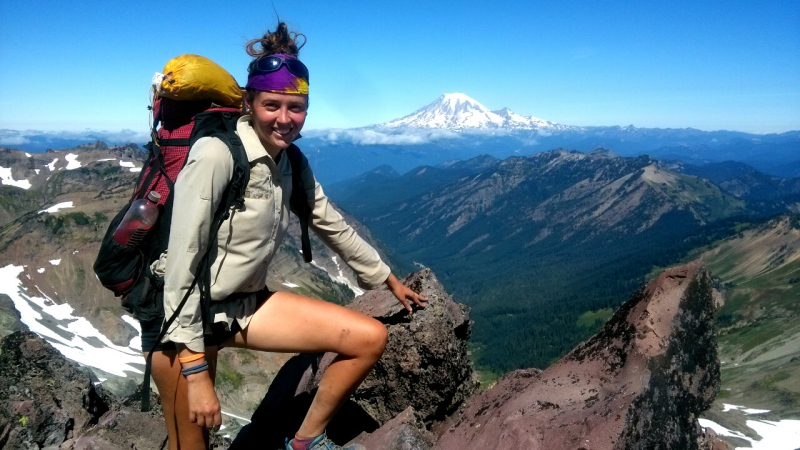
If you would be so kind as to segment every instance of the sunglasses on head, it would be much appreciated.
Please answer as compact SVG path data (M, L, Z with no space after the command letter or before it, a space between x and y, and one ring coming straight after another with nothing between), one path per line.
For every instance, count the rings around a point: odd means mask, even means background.
M286 66L289 72L308 81L309 79L309 72L307 67L299 60L275 56L265 56L255 60L250 63L248 71L251 75L262 73L269 73L277 71L283 66Z

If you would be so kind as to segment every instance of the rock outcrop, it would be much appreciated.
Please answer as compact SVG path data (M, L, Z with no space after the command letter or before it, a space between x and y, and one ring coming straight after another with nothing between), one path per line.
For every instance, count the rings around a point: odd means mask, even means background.
M21 317L19 311L17 311L11 298L4 294L0 294L0 339L16 331L28 331L27 326L21 322Z
M720 371L713 326L713 314L718 306L708 274L697 263L666 270L622 306L599 333L543 372L532 370L515 371L500 379L496 386L472 399L463 412L447 421L434 448L445 450L482 449L675 449L710 448L709 439L698 425L696 417L711 405L719 389Z
M417 309L411 317L388 290L372 291L358 298L349 307L378 319L388 327L389 339L385 354L348 402L329 425L328 434L338 442L345 442L366 431L373 431L412 407L420 423L427 426L452 414L477 388L477 381L466 348L472 325L467 307L453 301L430 270L426 269L403 279L406 285L429 299L426 309ZM289 361L278 374L264 400L253 416L253 422L241 430L231 449L253 448L256 443L267 448L282 443L285 436L291 436L299 427L323 373L335 355L300 355Z
M59 445L93 426L110 407L110 401L100 389L96 389L92 377L88 371L67 360L53 347L31 332L16 332L6 337L2 342L0 358L0 447L12 449L17 448L39 448Z
M97 380L90 371L70 361L43 339L31 332L15 332L4 338L0 346L0 448L9 449L114 450L119 449L160 450L167 437L158 396L151 393L152 411L140 412L139 392L121 401L96 384Z

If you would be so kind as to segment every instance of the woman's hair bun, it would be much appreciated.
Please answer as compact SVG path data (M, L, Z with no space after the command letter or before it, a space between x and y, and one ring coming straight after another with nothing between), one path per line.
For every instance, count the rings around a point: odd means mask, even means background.
M256 58L273 54L279 53L291 55L297 57L300 49L305 45L305 35L287 31L288 27L284 22L280 22L275 31L268 31L262 38L254 39L248 42L246 46L246 50L249 55ZM298 47L297 40L302 36L302 42Z

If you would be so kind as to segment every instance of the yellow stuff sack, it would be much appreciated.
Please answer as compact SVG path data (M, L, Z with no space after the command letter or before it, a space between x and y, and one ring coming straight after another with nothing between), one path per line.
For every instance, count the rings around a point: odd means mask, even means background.
M184 54L170 60L163 69L163 78L154 83L159 96L181 101L198 100L210 100L222 106L242 108L242 91L234 77L218 64L203 56L191 54Z

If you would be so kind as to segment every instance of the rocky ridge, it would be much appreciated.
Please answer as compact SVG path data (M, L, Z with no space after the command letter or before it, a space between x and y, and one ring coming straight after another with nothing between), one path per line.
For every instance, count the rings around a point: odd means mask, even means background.
M448 421L435 447L441 449L485 448L556 449L698 448L698 441L705 436L695 418L711 405L719 389L720 371L713 325L713 314L719 306L719 297L714 295L709 274L696 263L666 270L621 307L599 333L543 372L527 370L512 372L499 381L496 386L468 402L464 412Z

